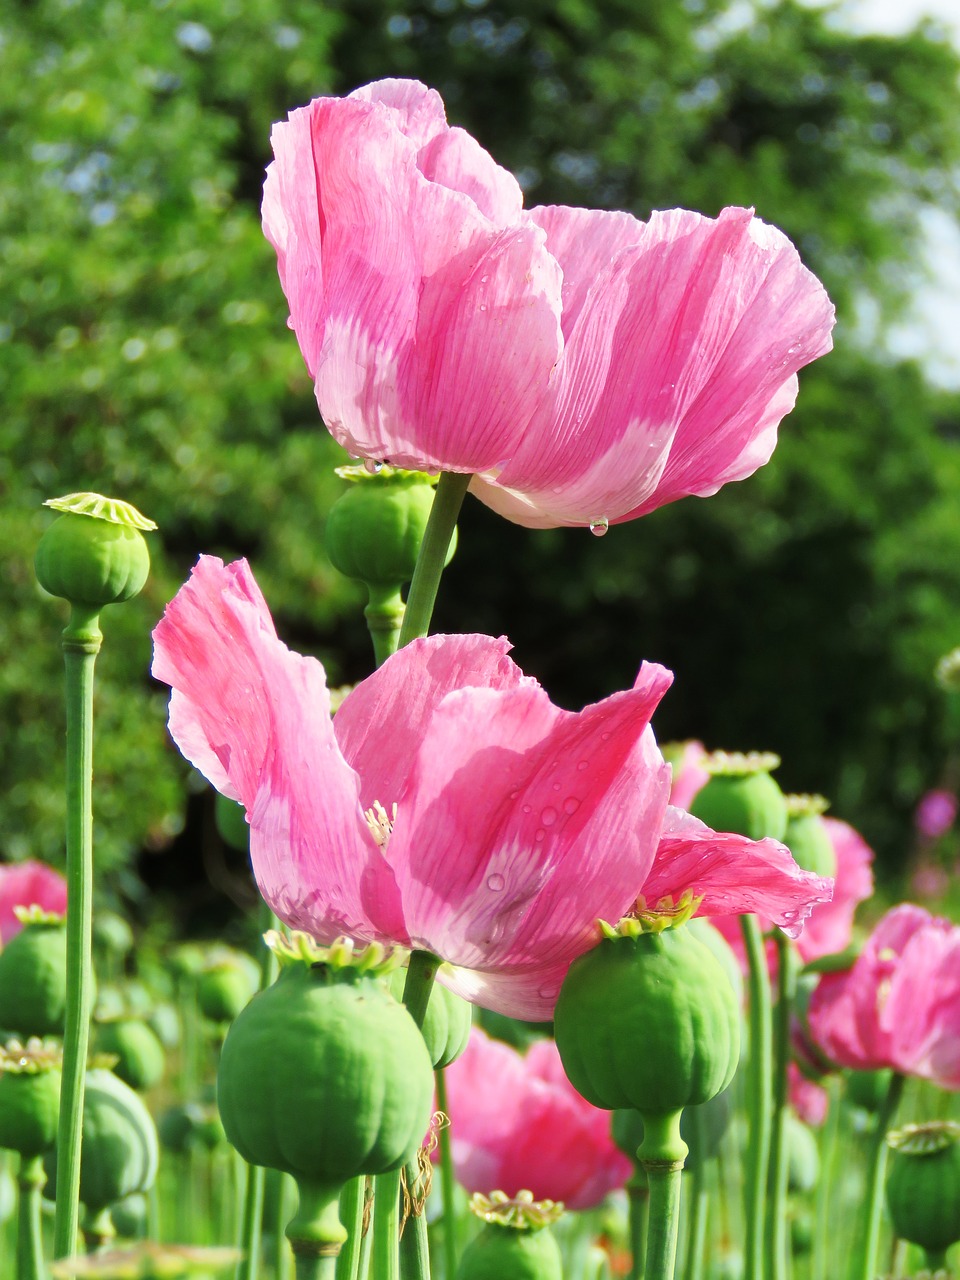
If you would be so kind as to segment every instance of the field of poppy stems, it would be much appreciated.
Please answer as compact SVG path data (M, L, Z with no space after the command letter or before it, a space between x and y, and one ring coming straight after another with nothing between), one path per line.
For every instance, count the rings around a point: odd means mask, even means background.
M144 935L99 903L96 860L95 675L103 610L137 596L147 579L152 521L123 499L84 492L59 496L35 556L39 586L70 606L63 644L66 723L66 876L35 861L0 864L0 1278L229 1276L244 1280L870 1280L958 1272L960 1220L960 926L918 904L875 897L871 848L820 796L783 794L772 752L659 742L655 720L674 673L636 653L634 684L571 712L514 662L506 635L432 634L431 617L468 493L519 528L573 527L596 536L682 498L709 496L767 463L798 393L798 371L831 349L834 307L789 240L748 208L725 208L715 219L677 208L651 216L556 206L526 209L518 181L447 116L439 94L414 80L381 80L344 97L320 97L274 126L262 217L323 425L346 450L343 493L327 516L329 560L369 590L370 673L348 689L329 689L324 663L287 645L250 561L203 554L154 625L151 676L169 689L170 739L216 795L217 841L246 858L262 903L246 948ZM924 796L915 821L924 852L955 823L957 796L938 789ZM956 697L960 658L949 654L939 674Z

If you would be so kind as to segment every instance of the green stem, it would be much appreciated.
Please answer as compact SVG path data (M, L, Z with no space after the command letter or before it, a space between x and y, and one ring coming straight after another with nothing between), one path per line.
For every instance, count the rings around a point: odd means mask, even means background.
M426 1220L423 1212L411 1212L400 1235L400 1265L402 1280L430 1280L430 1262ZM407 1175L409 1179L411 1166L407 1166Z
M631 1246L631 1263L630 1280L643 1280L645 1263L648 1215L649 1190L645 1170L637 1163L634 1172L627 1185L629 1212L629 1226Z
M347 1182L341 1192L340 1201L340 1217L347 1231L347 1239L337 1260L336 1275L337 1280L356 1280L360 1256L366 1176L360 1175Z
M778 999L774 1015L773 1036L773 1107L769 1175L770 1194L766 1214L766 1275L771 1280L785 1280L788 1260L788 1228L787 1205L789 1154L787 1143L788 1069L790 1058L790 1020L796 989L796 957L789 940L778 930L775 934L778 960Z
M933 1274L939 1271L948 1271L947 1254L947 1249L937 1251L925 1250L923 1264L925 1269Z
M41 1193L46 1180L41 1155L28 1158L21 1157L18 1181L19 1204L16 1261L16 1280L44 1280L44 1266L41 1212Z
M436 493L408 594L398 647L402 647L412 640L428 635L434 606L447 553L462 503L472 476L468 474L444 472L440 477Z
M438 1133L442 1204L443 1246L446 1278L451 1280L455 1277L458 1248L454 1194L455 1176L453 1166L449 1127L445 1123ZM437 1105L439 1110L449 1117L447 1093L444 1069L435 1071Z
M835 1077L829 1081L827 1086L829 1101L823 1143L821 1163L821 1176L817 1184L811 1280L828 1280L827 1262L828 1254L828 1242L831 1236L829 1224L831 1197L834 1193L834 1178L838 1147L840 1117L839 1080Z
M339 1216L339 1189L302 1179L296 1179L299 1198L297 1212L284 1231L291 1245L295 1259L295 1280L335 1280L337 1256L347 1235Z
M649 1190L648 1224L645 1261L645 1280L674 1280L679 1229L682 1171L688 1149L680 1134L680 1120L682 1112L678 1111L664 1115L642 1114L644 1125L644 1138L636 1154L647 1175Z
M92 811L93 730L93 681L95 660L100 648L99 611L74 605L62 638L65 666L66 735L66 874L68 890L66 921L67 974L63 1066L57 1148L56 1211L53 1252L57 1259L74 1256L77 1246L83 1097L92 997L92 906L93 884Z
M275 1237L274 1259L276 1280L290 1280L292 1255L285 1236L280 1228L286 1219L292 1208L295 1190L295 1183L290 1175L281 1173L276 1183L276 1210L275 1219L278 1225Z
M695 1134L694 1140L697 1158L689 1171L688 1204L693 1201L687 1224L687 1241L684 1280L702 1280L709 1209L709 1191L707 1183L707 1161L704 1156L705 1142L703 1111L699 1105L688 1109L687 1115Z
M374 648L375 664L378 667L397 651L405 610L399 587L385 587L380 584L368 583L369 601L364 611L364 615Z
M750 1034L747 1085L749 1116L749 1140L746 1167L745 1203L745 1257L744 1280L763 1280L764 1204L769 1163L771 1132L772 1015L769 978L763 939L758 920L755 915L742 915L740 919L748 965L749 1019Z
M374 1210L373 1273L376 1280L399 1280L399 1231L400 1169L391 1172L378 1175L375 1180Z
M883 1200L883 1190L887 1153L886 1136L901 1098L905 1082L904 1076L895 1072L892 1076L886 1096L877 1114L875 1129L871 1137L867 1158L866 1196L863 1220L863 1242L860 1254L860 1280L874 1280L876 1273Z

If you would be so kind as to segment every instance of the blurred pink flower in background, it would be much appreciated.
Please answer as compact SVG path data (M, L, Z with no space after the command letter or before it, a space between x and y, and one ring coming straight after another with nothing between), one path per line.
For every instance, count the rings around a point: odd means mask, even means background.
M947 1089L960 1089L960 928L912 904L900 904L882 917L850 970L823 975L811 997L807 1018L808 1029L816 1044L838 1065L866 1070L887 1068L928 1079Z
M646 224L628 214L560 207L524 210L520 185L465 130L448 127L440 95L414 80L381 80L342 98L319 98L275 126L263 202L263 229L277 252L279 275L326 427L350 453L412 469L477 472L470 488L480 499L515 522L536 527L613 523L639 516L688 494L708 495L765 464L775 447L778 424L796 401L798 369L830 349L834 308L787 238L743 208L728 208L716 220L683 210L653 213Z
M825 1120L829 1105L829 1097L827 1091L820 1085L806 1077L794 1061L788 1064L788 1085L789 1103L796 1114L805 1124L816 1127L821 1125Z
M278 639L269 611L246 563L202 557L155 631L154 675L172 686L169 729L185 756L223 793L243 803L251 826L251 860L261 893L282 920L326 943L341 933L426 949L457 967L442 978L467 1000L535 1022L550 1018L568 964L598 940L597 918L616 921L643 895L652 906L664 895L704 894L703 913L758 910L796 933L813 903L829 898L833 882L802 872L782 844L717 833L668 805L669 774L648 722L673 677L661 666L643 663L635 685L577 713L560 710L507 656L508 642L478 635L430 637L401 649L348 695L332 720L322 664L292 652Z
M671 763L672 775L670 802L674 807L689 811L694 798L711 776L702 763L707 754L702 742L692 740L664 748L664 753Z
M30 860L13 864L0 864L0 944L8 942L22 927L14 911L16 906L27 907L36 905L49 912L63 915L66 911L67 889L65 879L52 868L38 861Z
M952 827L958 813L958 800L956 795L944 789L931 789L923 795L917 806L914 817L915 828L923 836L932 840L940 838Z
M452 1157L457 1179L469 1193L502 1190L510 1197L523 1188L531 1190L535 1199L561 1200L568 1209L587 1209L600 1203L608 1192L625 1184L632 1172L632 1163L612 1142L610 1114L585 1101L566 1078L555 1043L548 1038L536 1042L523 1054L474 1027L466 1050L446 1071Z

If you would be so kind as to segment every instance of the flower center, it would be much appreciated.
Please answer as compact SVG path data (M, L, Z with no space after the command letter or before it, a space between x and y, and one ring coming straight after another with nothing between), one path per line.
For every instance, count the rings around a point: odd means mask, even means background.
M397 805L393 802L389 814L379 801L374 801L373 807L365 811L364 816L370 831L375 841L381 848L385 847L394 827L397 815Z

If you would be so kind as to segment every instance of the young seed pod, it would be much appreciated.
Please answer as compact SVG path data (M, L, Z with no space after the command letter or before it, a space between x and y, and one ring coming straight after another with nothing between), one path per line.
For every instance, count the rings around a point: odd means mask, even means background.
M459 1058L466 1048L472 1024L473 1006L437 982L433 988L421 1030L435 1070L445 1068ZM391 993L398 1001L402 999L407 969L396 969L389 975L388 983Z
M77 493L45 503L64 513L42 535L35 557L35 570L41 586L51 594L92 609L131 599L142 589L149 571L149 551L141 530L157 527L129 504L91 493Z
M837 870L837 856L822 816L828 804L821 796L805 795L790 795L786 798L788 813L788 819L784 842L790 850L795 860L803 869L825 877L835 877Z
M530 1191L520 1191L514 1199L509 1199L501 1192L494 1192L489 1198L475 1194L471 1200L470 1209L484 1220L484 1225L463 1252L456 1274L456 1280L533 1280L562 1280L562 1262L559 1247L549 1225L562 1214L563 1205L548 1201L535 1202Z
M18 1152L24 1162L41 1155L54 1145L56 1139L60 1097L61 1069L61 1051L36 1039L29 1039L25 1045L13 1039L0 1049L0 1148Z
M35 910L24 916L25 925L0 952L0 1029L24 1037L63 1036L66 1012L66 931L64 917Z
M887 1203L896 1236L919 1245L930 1255L941 1255L960 1239L960 1124L949 1121L935 1121L923 1124L908 1125L889 1134L886 1140L891 1148L886 1190Z
M96 1030L96 1048L99 1053L115 1055L118 1059L112 1070L122 1080L136 1090L150 1089L162 1079L165 1066L165 1051L158 1037L148 1024L141 1019L130 1017L121 1017L100 1023Z
M696 795L691 806L691 813L716 831L737 833L754 840L770 837L777 840L783 840L787 823L787 804L781 791L770 772L780 764L779 757L772 753L736 753L716 752L704 759L703 764L711 775L710 779Z

